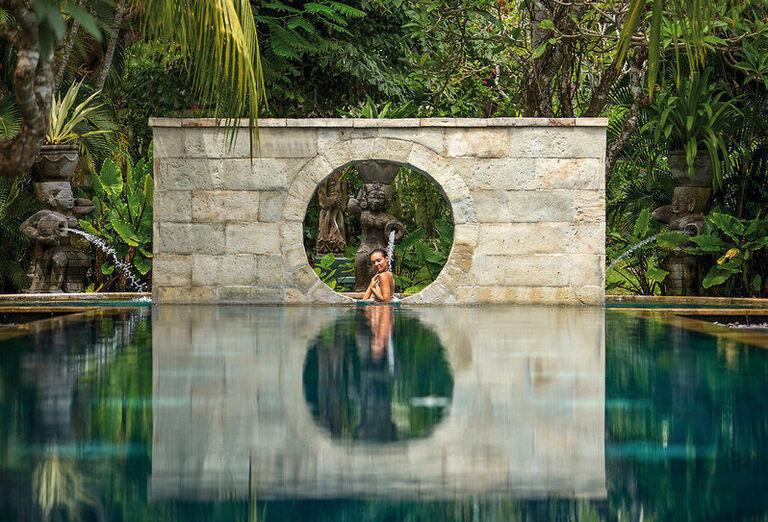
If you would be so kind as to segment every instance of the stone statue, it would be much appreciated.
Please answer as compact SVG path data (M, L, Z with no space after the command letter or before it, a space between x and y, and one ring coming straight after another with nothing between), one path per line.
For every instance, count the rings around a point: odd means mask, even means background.
M405 230L401 222L386 212L391 202L393 191L392 187L387 183L375 182L373 183L365 183L356 196L350 199L348 205L350 212L359 216L362 234L361 242L355 257L355 291L364 291L370 283L372 275L369 258L372 251L378 248L386 249L390 232L394 230L396 242L404 236Z
M678 182L673 191L672 203L656 208L652 214L653 218L668 225L670 230L681 231L691 236L700 234L703 227L709 198L711 193L712 171L709 159L705 153L699 153L695 159L693 176L689 174L684 152L676 151L669 154L670 174ZM669 274L665 279L666 295L698 295L702 273L701 263L696 256L689 254L678 248L664 262L662 266Z
M343 212L346 208L348 195L348 183L345 179L345 171L339 171L320 183L317 190L319 209L320 207L318 233L315 248L318 254L336 253L341 254L345 251L347 245L346 238L346 230L344 221Z
M692 236L700 233L704 222L704 213L710 193L710 188L687 186L679 186L674 188L672 204L659 207L653 211L652 215L654 219L669 225L670 230L676 230L685 232Z
M60 292L81 292L85 290L85 277L90 264L87 254L71 242L69 230L78 226L78 217L90 212L94 209L92 201L82 198L74 198L70 181L36 181L34 188L38 200L48 207L35 213L24 221L20 227L20 231L34 242L33 258L27 274L30 279L30 285L27 291L31 293Z

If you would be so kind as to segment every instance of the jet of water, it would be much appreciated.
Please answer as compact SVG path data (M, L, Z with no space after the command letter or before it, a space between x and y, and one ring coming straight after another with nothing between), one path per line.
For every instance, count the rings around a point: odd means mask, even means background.
M395 230L391 230L389 234L388 244L387 249L387 253L390 273L393 269L393 260L395 241Z
M116 267L125 277L128 282L139 292L146 292L146 287L133 273L128 265L122 262L118 257L117 253L114 248L109 245L104 239L85 232L81 230L68 228L67 231L86 238L92 244L111 257Z
M622 259L649 243L653 241L662 234L660 233L647 238L624 252L613 261L606 269L606 273L615 267L615 265L621 261Z

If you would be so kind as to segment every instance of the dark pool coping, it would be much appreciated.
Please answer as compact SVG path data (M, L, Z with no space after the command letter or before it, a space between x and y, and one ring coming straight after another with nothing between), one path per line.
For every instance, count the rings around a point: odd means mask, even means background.
M605 300L606 306L615 305L630 305L664 307L674 307L678 306L683 307L723 307L764 309L768 309L768 299L760 298L705 297L699 296L653 296L631 295L606 295Z
M0 294L0 304L17 303L45 303L65 301L131 301L140 298L150 298L151 294L147 292L110 292L98 293L90 292L88 293L43 293L21 294Z

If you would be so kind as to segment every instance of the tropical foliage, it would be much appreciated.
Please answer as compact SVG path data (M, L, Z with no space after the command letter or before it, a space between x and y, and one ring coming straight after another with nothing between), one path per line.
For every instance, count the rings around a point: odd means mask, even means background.
M689 239L695 245L688 248L691 253L712 256L715 260L702 283L704 289L720 285L730 285L730 294L759 296L764 292L764 284L768 283L768 218L760 217L750 220L741 220L727 214L715 212L707 217L708 232Z
M128 157L119 159L121 166L111 158L105 160L98 174L93 177L93 200L95 210L79 222L84 231L104 239L114 247L121 262L135 270L146 280L151 269L152 247L152 210L154 181L152 175L152 157L151 150L149 155L134 164ZM99 274L94 277L94 290L104 290L108 289L131 290L122 271L115 271L115 264L112 258L101 251L97 251L95 263Z
M2 174L20 176L50 125L49 110L76 88L72 109L90 100L100 110L88 114L89 124L73 125L75 133L111 130L80 142L85 158L75 179L81 196L90 197L96 185L91 178L105 161L127 150L134 161L146 155L151 141L149 116L414 117L538 116L547 117L607 116L609 120L606 166L609 264L640 238L633 231L641 213L669 203L674 185L668 159L671 149L684 149L688 168L701 151L714 160L715 175L710 208L749 221L768 204L768 10L768 2L625 0L611 3L484 0L344 0L246 1L150 0L137 3L119 0L108 6L96 1L37 0L27 3L0 0L0 153ZM423 237L409 245L397 266L401 289L421 286L434 275L431 267L408 267L410 257L437 259L443 247L435 223L450 222L450 215L408 215L413 207L395 202L395 211L410 219L409 232L423 230ZM616 291L665 292L664 282L646 279L648 267L661 267L668 250L654 241L623 260L608 280ZM4 241L0 255L16 268L26 263L28 247ZM48 49L34 75L20 84L14 72L28 65L27 55ZM746 286L728 283L700 290L755 295ZM360 230L352 218L348 227L353 238ZM32 18L39 24L39 39L33 39ZM24 198L31 196L29 183L20 184ZM663 229L649 221L649 234ZM717 261L701 253L703 264ZM313 243L309 226L305 243ZM425 201L436 201L430 192Z

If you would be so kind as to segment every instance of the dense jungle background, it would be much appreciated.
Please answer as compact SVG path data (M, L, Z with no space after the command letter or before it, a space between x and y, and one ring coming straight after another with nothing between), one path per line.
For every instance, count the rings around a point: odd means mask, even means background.
M94 199L97 210L82 221L82 229L106 239L148 284L151 279L151 133L147 125L148 116L249 116L270 117L482 117L505 116L564 117L601 116L609 118L607 163L607 265L628 249L666 229L649 216L652 210L671 201L674 183L668 165L669 150L707 150L716 168L703 238L687 244L665 238L644 244L606 273L609 293L665 294L668 274L663 261L679 249L698 255L708 269L699 290L708 295L768 296L768 182L768 28L768 1L660 2L632 1L487 0L223 1L237 11L244 28L254 27L259 40L259 60L248 63L251 78L232 100L210 94L225 85L212 64L220 55L195 36L194 27L213 27L192 1L188 19L173 18L174 3L159 1L69 2L37 0L27 4L37 17L40 43L55 51L54 86L64 116L80 115L70 122L83 156L74 181L77 195ZM0 176L0 293L23 290L32 246L18 231L21 222L38 208L27 173ZM28 57L19 2L4 0L0 2L0 146L27 131L23 90L16 66ZM96 255L89 287L92 291L123 290L127 285L108 258ZM413 244L430 241L447 252L437 241L444 224L435 222ZM399 283L402 290L429 282L414 271Z

